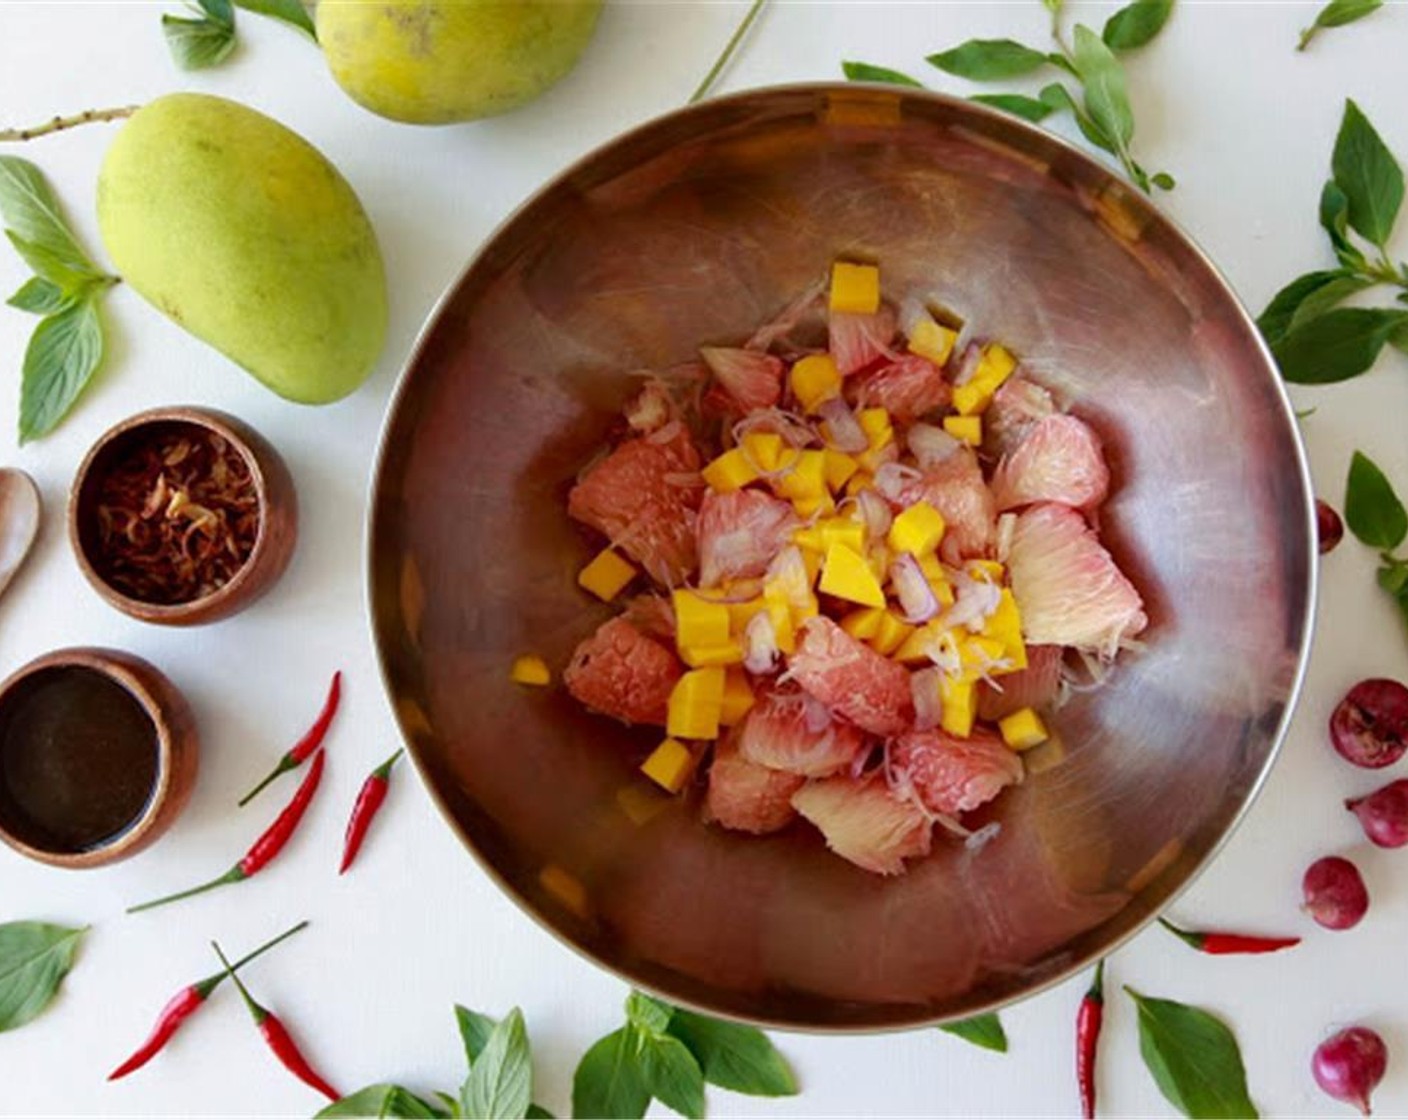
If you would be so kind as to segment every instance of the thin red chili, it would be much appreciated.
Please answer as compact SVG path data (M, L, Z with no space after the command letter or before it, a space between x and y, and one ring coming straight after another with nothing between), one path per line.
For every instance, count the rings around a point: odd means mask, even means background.
M272 861L281 851L299 824L318 787L324 767L325 752L320 751L315 754L312 766L289 803L274 821L254 843L242 859L221 876L192 888L129 908L127 912L132 913L150 909L198 894L223 885L242 881L255 875Z
M1198 951L1212 955L1259 954L1272 952L1298 945L1302 940L1298 937L1271 937L1253 936L1217 931L1193 931L1181 929L1161 917L1159 923L1170 932Z
M109 1081L115 1081L141 1068L162 1050L188 1017L199 1009L226 977L226 973L222 971L185 987L170 1000L161 1011L149 1036L133 1054L107 1076ZM305 920L257 948L237 961L231 968L236 971L308 925Z
M254 1000L227 960L217 943L211 942L216 953L240 992L255 1023L270 1049L285 1067L303 1082L336 1102L342 1095L317 1073L300 1051L284 1025L276 1016Z
M341 686L341 671L336 671L333 677L324 706L314 723L299 741L282 756L272 771L252 790L237 803L243 807L279 776L299 766L311 756L322 743L340 704Z
M388 792L390 771L404 751L399 748L394 754L370 774L359 791L348 824L345 837L344 851L338 874L343 874L348 870L358 853L372 821L379 811Z
M1103 993L1104 960L1100 960L1093 981L1080 1003L1076 1023L1077 1060L1076 1065L1083 1120L1093 1120L1095 1115L1096 1093L1095 1078L1098 1041L1103 1021L1104 998Z

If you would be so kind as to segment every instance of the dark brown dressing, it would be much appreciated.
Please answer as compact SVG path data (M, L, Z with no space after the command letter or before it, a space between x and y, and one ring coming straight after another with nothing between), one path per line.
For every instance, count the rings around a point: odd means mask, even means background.
M139 702L120 685L95 670L71 666L46 669L27 679L15 690L0 717L0 821L17 838L35 848L60 853L83 852L118 836L141 816L157 782L159 749L156 727Z

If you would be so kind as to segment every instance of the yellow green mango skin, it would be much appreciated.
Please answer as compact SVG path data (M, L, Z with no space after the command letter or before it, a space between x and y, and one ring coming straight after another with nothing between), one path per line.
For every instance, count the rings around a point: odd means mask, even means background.
M352 392L367 378L382 351L387 325L386 279L374 231L354 191L333 165L310 144L276 121L236 102L202 94L180 93L162 97L142 107L119 131L103 160L96 204L102 240L122 279L174 321L236 362L281 397L308 404L332 402Z
M330 0L319 0L316 13L317 36L335 79L355 101L381 116L408 123L439 124L471 120L502 113L530 101L571 71L593 34L602 0Z

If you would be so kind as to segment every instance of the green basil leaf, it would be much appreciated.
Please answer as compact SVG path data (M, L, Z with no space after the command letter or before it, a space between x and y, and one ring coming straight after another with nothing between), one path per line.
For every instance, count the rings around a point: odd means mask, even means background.
M1147 997L1125 986L1138 1008L1141 1056L1160 1090L1172 1105L1189 1118L1255 1118L1259 1115L1248 1093L1245 1070L1235 1036L1222 1021L1207 1011L1174 1001Z
M676 1008L667 1031L688 1048L702 1070L705 1080L720 1087L748 1095L774 1097L795 1095L799 1090L793 1072L767 1036L758 1029L697 1014Z
M1091 119L1114 144L1121 156L1126 152L1134 130L1132 110L1129 103L1123 67L1101 38L1084 25L1077 25L1074 34L1074 52L1075 64L1083 82L1085 108Z
M235 0L238 7L250 12L270 17L288 24L305 33L316 42L317 37L314 23L308 11L300 0Z
M585 1120L641 1120L649 1106L651 1095L644 1082L636 1048L635 1032L628 1027L623 1027L602 1038L589 1049L580 1061L574 1074L572 1105L573 1117Z
M1039 92L1039 99L1052 107L1053 111L1068 110L1073 114L1082 133L1088 141L1105 151L1116 154L1116 149L1112 142L1082 109L1066 87L1060 83L1050 83Z
M1028 74L1046 64L1049 60L1046 54L1009 39L980 40L974 38L955 48L928 56L927 62L950 74L979 81L1000 80Z
M1348 208L1348 224L1370 242L1381 247L1387 242L1403 198L1404 182L1402 171L1394 157L1352 98L1347 100L1332 156L1332 169L1335 182L1344 193Z
M1295 311L1288 328L1293 330L1326 313L1347 298L1374 285L1373 279L1355 275L1338 277L1309 294Z
M894 70L859 61L842 61L842 71L848 80L884 83L917 88L925 88L920 82L905 74Z
M521 1009L515 1008L496 1025L471 1069L462 1089L461 1100L464 1116L470 1120L524 1120L531 1100L532 1088L532 1067L530 1050Z
M1408 515L1389 481L1377 465L1357 450L1352 458L1347 478L1343 518L1351 531L1364 544L1383 550L1396 549L1408 534Z
M1390 560L1384 564L1377 570L1376 579L1380 587L1391 595L1398 597L1402 596L1408 589L1408 563L1396 560Z
M26 244L40 249L70 272L94 279L103 275L91 263L70 232L62 217L57 202L44 177L36 165L18 157L0 155L0 218L7 229Z
M464 1047L467 1066L472 1068L482 1052L497 1025L496 1020L457 1004L454 1008L458 1027Z
M446 1115L403 1087L390 1084L375 1084L342 1098L315 1114L315 1120L326 1118L401 1118L405 1120L435 1120Z
M1173 8L1173 0L1134 0L1130 4L1114 13L1105 24L1102 31L1102 39L1113 51L1128 51L1144 46L1158 34L1165 24Z
M1402 352L1408 353L1408 322L1394 329L1389 338L1389 343ZM1402 293L1398 300L1408 305L1408 293Z
M1159 172L1152 177L1151 181L1154 186L1166 191L1176 188L1176 181L1173 176L1166 172Z
M964 1020L942 1025L939 1029L980 1047L1005 1054L1008 1049L1008 1040L999 1016L995 1013L988 1013Z
M1298 277L1279 291L1265 309L1257 318L1256 323L1268 344L1275 345L1288 333L1299 309L1305 301L1315 293L1352 274L1344 270L1328 270L1308 273Z
M625 1008L628 1022L649 1037L658 1037L664 1035L674 1011L672 1006L638 991L632 990L627 997Z
M206 14L211 20L233 29L235 24L235 14L232 0L196 0L197 7Z
M28 281L7 300L8 304L20 310L41 315L53 314L67 306L71 299L59 286L48 280L35 276Z
M1331 0L1318 14L1313 23L1301 32L1297 50L1304 50L1320 29L1342 26L1357 21L1372 13L1382 6L1383 0Z
M529 1105L526 1115L526 1120L555 1120L554 1114L534 1103Z
M1053 107L1038 99L1018 94L980 94L971 96L969 100L997 108L1032 122L1040 122L1053 111Z
M1384 345L1408 319L1408 312L1395 309L1367 308L1337 308L1299 325L1270 345L1284 378L1292 383L1311 384L1333 383L1351 378L1367 370L1373 365Z
M102 330L95 303L89 298L43 319L31 337L23 361L19 418L19 437L22 444L47 434L62 420L91 378L103 354Z
M186 70L206 69L217 65L230 56L236 44L236 33L232 24L225 24L208 17L192 18L163 14L161 22L167 44L173 59L180 68Z
M31 1021L49 1005L72 966L79 942L88 927L74 928L29 921L19 921L0 924L0 1032L15 1029Z
M38 276L51 282L67 295L74 295L92 280L93 274L87 271L78 271L70 268L63 258L41 243L28 241L10 230L6 230L5 235L18 255Z
M699 1065L687 1047L677 1039L667 1035L652 1036L635 1027L642 1082L649 1093L668 1107L691 1120L703 1120L705 1111L704 1078Z
M1319 214L1320 222L1332 242L1337 257L1343 266L1352 269L1362 269L1365 263L1364 254L1353 244L1348 235L1348 199L1333 179L1329 179L1322 190Z
M455 1120L461 1120L462 1114L459 1097L437 1090L433 1094L442 1102L445 1107L444 1115Z

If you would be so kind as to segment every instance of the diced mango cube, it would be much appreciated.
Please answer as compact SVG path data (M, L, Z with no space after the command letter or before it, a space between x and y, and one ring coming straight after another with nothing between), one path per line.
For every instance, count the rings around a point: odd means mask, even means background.
M945 674L941 678L940 690L941 702L940 725L945 732L958 738L966 738L971 734L976 714L976 684L972 681L955 679Z
M874 266L837 261L832 266L829 306L832 311L866 314L873 314L878 310L880 301L879 269Z
M830 494L793 499L792 505L800 517L807 519L832 513L835 509L835 502Z
M953 606L956 600L954 589L946 576L941 574L926 581L933 592L940 606L945 607Z
M870 643L877 652L885 656L890 656L915 632L915 628L887 609L883 614L878 631Z
M719 645L701 646L679 646L679 652L682 660L688 665L695 668L721 665L725 666L741 664L743 660L743 653L740 643L734 639Z
M880 582L862 555L843 544L833 544L827 551L820 583L820 590L827 594L866 606L885 607L886 601Z
M797 454L795 460L785 472L775 479L773 485L779 496L789 499L830 498L825 481L825 463L823 451L818 450L805 450Z
M914 325L909 334L908 347L911 352L926 358L941 367L947 363L951 355L957 336L957 332L940 324L927 314Z
M602 551L579 572L578 585L604 601L610 601L628 585L637 573L637 569L609 547Z
M726 669L725 682L720 711L720 724L724 726L732 726L740 722L750 709L754 706L755 698L750 682L745 671L737 667Z
M513 681L520 684L534 686L547 686L551 680L550 670L543 659L539 656L530 654L517 657L512 664L510 676Z
M996 391L1012 373L1017 364L1014 356L1002 346L994 343L984 347L979 363L970 379L953 390L953 405L962 416L978 415L987 407Z
M867 563L878 582L884 584L889 575L891 560L890 550L882 543L874 545L866 551L865 556Z
M1028 706L1012 713L999 721L999 730L1005 742L1015 750L1024 751L1036 746L1048 739L1047 729L1037 713Z
M680 589L673 592L672 600L676 623L676 641L681 651L687 648L699 649L727 644L729 634L729 611L724 604L707 599L692 591Z
M993 383L994 390L1002 384L1013 372L1017 365L1017 358L1002 345L997 343L991 343L983 348L982 357L975 375Z
M823 562L824 550L801 549L802 561L807 574L809 585L815 585Z
M686 671L676 683L669 698L667 716L667 734L672 737L688 739L714 739L718 737L725 679L724 667L712 666Z
M759 472L770 472L777 469L783 448L783 440L780 434L770 432L754 431L744 435L741 444L742 449L746 457Z
M802 549L823 552L826 546L822 536L822 531L819 524L805 525L792 533L792 542Z
M770 604L774 598L780 599L799 620L814 616L819 608L812 589L815 581L815 572L807 566L805 552L790 545L774 559L769 576L764 586L764 595Z
M882 621L887 612L883 607L869 607L852 611L842 618L840 624L843 630L858 640L865 641L872 639L879 633Z
M828 488L834 492L841 490L854 475L859 468L858 462L853 456L827 447L823 452L824 460L824 476Z
M791 368L789 379L792 392L805 411L812 412L821 404L840 393L842 379L836 364L829 354L822 353L805 356L797 360Z
M976 415L965 415L961 416L947 416L943 418L942 425L944 430L956 439L971 446L979 446L982 441L982 427L981 418Z
M873 472L860 469L847 480L845 487L846 496L854 496L864 490L873 488L874 481Z
M943 638L947 630L939 621L935 620L924 624L911 632L893 653L894 659L907 663L916 663L930 660L932 651Z
M959 642L960 658L962 669L960 679L976 681L986 676L1000 675L1010 670L1003 668L995 668L995 663L1002 661L1005 657L1005 648L1002 643L994 639L980 635L968 635Z
M890 548L897 552L908 552L917 557L923 557L933 553L942 539L946 527L944 519L938 510L926 501L921 500L908 507L895 517L889 530L888 541Z
M889 413L885 408L878 407L859 410L856 415L857 421L868 438L870 450L878 450L893 441L893 428Z
M796 649L795 630L791 606L785 593L775 585L770 585L764 595L768 616L773 628L775 642L780 653L791 655Z
M673 738L665 738L640 767L641 772L670 793L679 793L693 771L695 759L687 746Z
M701 472L704 479L711 489L719 493L730 493L738 490L760 477L760 473L741 448L735 447L725 452L706 465Z
M843 544L857 552L863 552L865 545L865 525L846 517L831 517L818 522L817 527L820 531L823 543L823 551L833 544Z
M746 600L724 604L729 616L730 633L736 635L742 633L753 616L761 611L765 610L765 600L760 595Z
M1025 669L1029 663L1022 634L1020 613L1015 598L1009 588L1003 588L997 610L984 623L983 634L1001 645L1004 656L1012 662L1012 671Z
M964 566L965 572L973 579L1001 585L1005 576L1005 567L1000 561L986 559L969 559Z

